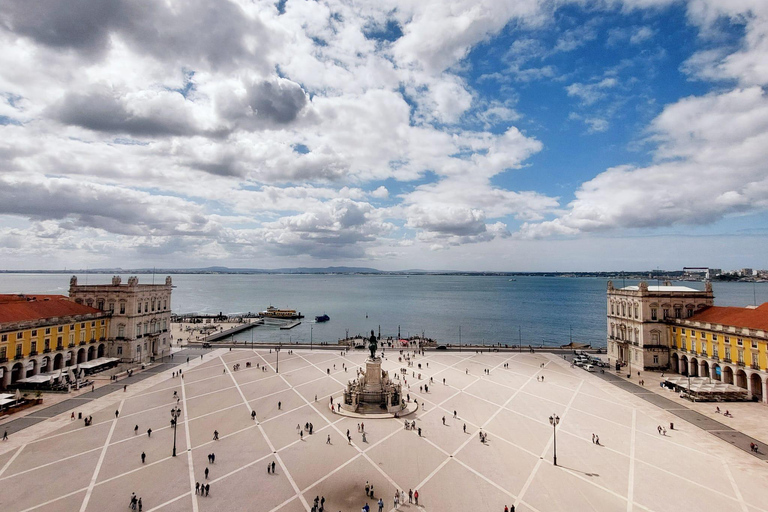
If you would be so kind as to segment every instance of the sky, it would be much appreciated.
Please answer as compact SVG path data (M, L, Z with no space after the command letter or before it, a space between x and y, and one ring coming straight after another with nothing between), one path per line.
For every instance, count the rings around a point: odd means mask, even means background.
M227 267L360 266L391 270L564 271L768 267L768 3L764 0L383 0L371 1L111 0L0 0L0 270L123 267Z

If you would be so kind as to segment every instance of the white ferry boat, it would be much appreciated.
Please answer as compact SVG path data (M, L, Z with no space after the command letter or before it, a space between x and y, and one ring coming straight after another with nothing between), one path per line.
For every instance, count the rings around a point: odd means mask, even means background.
M267 310L259 312L259 316L263 318L293 319L300 319L305 317L301 313L291 309L279 309L275 307L270 305Z

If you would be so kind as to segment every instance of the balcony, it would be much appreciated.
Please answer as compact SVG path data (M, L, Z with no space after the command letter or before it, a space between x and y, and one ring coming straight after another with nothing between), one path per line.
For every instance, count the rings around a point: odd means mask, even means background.
M702 351L701 350L700 355L704 357L708 357L708 355L706 351Z
M9 360L8 359L7 357L0 357L0 363L5 363Z
M79 344L79 346L83 346L87 344L86 343L85 341L80 341Z
M746 366L744 361L739 361L738 360L737 365L741 367L745 367Z
M90 345L91 344L95 344L96 343L96 339L93 338L89 340Z
M23 354L17 354L14 356L14 360L20 360L24 358Z
M759 370L761 369L759 365L757 364L753 364L749 367L754 370Z
M714 354L710 357L715 361L719 361L719 359L720 359L718 355Z
M63 350L64 349L63 345L57 345L56 350L59 351Z
M732 363L732 360L729 358L723 358L723 362L728 363Z
M51 349L49 348L45 348L43 351L43 353L47 353L46 354L51 352Z
M34 356L38 355L38 351L34 350L29 352L29 356Z
M72 348L76 346L75 345L74 343L69 343L68 346L68 348Z

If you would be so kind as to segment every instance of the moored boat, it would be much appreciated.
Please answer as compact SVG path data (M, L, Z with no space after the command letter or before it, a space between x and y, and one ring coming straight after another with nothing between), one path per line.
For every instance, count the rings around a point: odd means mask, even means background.
M291 309L279 309L274 307L270 305L266 310L259 313L260 317L268 318L289 319L300 319L305 317L301 313Z
M317 316L315 317L315 321L318 323L326 322L330 320L330 317L326 314L322 314L324 315Z

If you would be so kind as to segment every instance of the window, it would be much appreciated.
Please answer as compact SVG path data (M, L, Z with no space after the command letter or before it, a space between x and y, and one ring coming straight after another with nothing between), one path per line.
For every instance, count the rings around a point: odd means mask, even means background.
M675 333L676 333L676 327L672 327L672 332Z
M21 344L17 344L16 347L16 357L21 357L22 355L22 346Z
M686 330L685 328L681 328L681 334L685 335L686 334Z
M80 333L80 342L84 342L85 340L85 334L86 334L85 330L81 330Z
M696 336L696 332L695 330L691 330L691 336L694 337Z
M653 355L653 362L654 364L658 364L659 363L659 359L658 355Z
M152 299L151 306L151 310L154 311L155 311L155 299Z
M712 334L712 339L713 343L714 341L718 341L718 335L716 334Z
M7 351L6 347L0 347L0 359L6 359L7 357Z
M58 326L57 331L57 332L62 333L63 331L63 326Z
M611 337L614 338L615 336L615 326L613 325L611 325Z
M104 301L103 299L99 299L97 302L97 309L102 310L103 312L104 308Z
M657 319L657 309L655 308L651 308L651 319L652 321L656 321Z
M149 302L147 301L145 302L144 311L145 313L148 312Z
M74 333L70 333L69 338L69 343L70 345L74 345L75 341L75 335Z
M751 348L754 349L758 349L758 344L757 342L753 340L751 343Z
M81 323L80 326L81 329L83 329L87 326L86 325L85 323Z
M743 346L743 339L741 338L737 338L737 345L739 346Z
M744 351L740 349L739 349L737 353L739 363L744 363Z
M639 360L639 355L637 351L636 350L634 354L635 358L634 358L636 362Z
M8 340L7 334L4 334L0 336L0 342L7 342Z
M675 314L675 318L680 319L682 316L682 309L680 308L674 308Z
M32 341L31 344L31 352L36 352L37 348L37 343L36 341Z
M141 350L141 346L139 345L136 346L137 353L139 356L140 358Z
M46 328L45 330L45 334L48 335L51 333L51 329L50 328Z
M92 321L91 323L91 327L95 327L96 324L95 321Z
M730 360L731 358L731 351L730 347L726 346L725 349L725 359Z
M137 309L137 313L141 313L141 304L139 301Z
M120 314L125 314L125 304L126 303L122 302L120 304Z
M636 320L639 316L639 309L637 304L635 304L634 307L634 316Z
M105 324L105 320L101 320L100 325L104 326Z
M615 314L614 308L614 304L612 302L610 308L611 314Z
M70 324L70 329L75 329L75 324Z
M91 329L90 338L92 340L94 340L96 337L96 331L95 329Z
M700 337L703 339L707 338L706 337L706 333L702 331L700 333Z
M114 302L110 302L109 305L109 310L110 312L114 312L115 308L115 306Z
M624 303L622 303L622 316L626 316L626 304Z
M18 339L22 339L23 338L23 334L22 332L18 332L17 331L16 336L17 341Z
M688 308L687 311L687 317L692 317L694 313L694 310L690 308Z
M758 355L757 353L752 353L752 366L757 367L759 366L759 362Z
M665 319L669 317L669 308L664 308L663 311L663 318Z
M693 339L691 341L691 351L695 352L696 350L696 341L697 340Z
M163 304L163 310L166 310L167 308L167 299L164 299Z
M727 336L724 337L724 342L727 344L731 343L730 342L730 338Z
M50 350L50 339L45 339L44 344L44 349L46 350Z
M57 349L63 347L63 338L62 336L58 336L57 339Z
M32 330L31 332L31 336L34 337L38 336L37 335L37 330Z
M122 346L118 346L117 349L117 355L122 355L122 348L123 348Z
M120 338L124 338L125 334L125 326L124 324L120 324L119 326L118 324L118 337Z
M137 323L136 326L136 332L137 336L141 336L142 335L141 328L142 324L141 323Z
M702 341L701 345L701 349L703 353L706 353L707 349L707 345L705 341Z
M686 350L687 348L687 340L686 338L682 338L681 341L682 342L681 345L682 350Z

